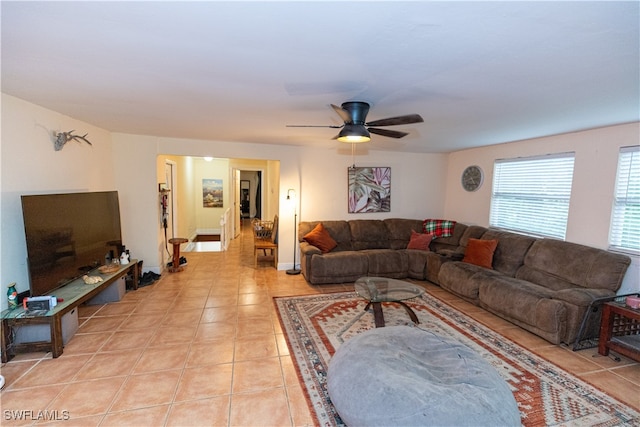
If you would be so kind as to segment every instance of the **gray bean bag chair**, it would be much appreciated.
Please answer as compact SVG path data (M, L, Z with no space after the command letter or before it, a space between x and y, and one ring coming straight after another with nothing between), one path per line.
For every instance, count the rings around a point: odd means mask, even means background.
M328 370L328 391L332 402L343 421L350 427L364 426L521 426L521 420L516 401L506 382L491 365L471 349L457 341L415 327L395 326L373 329L362 333L341 345L331 359Z

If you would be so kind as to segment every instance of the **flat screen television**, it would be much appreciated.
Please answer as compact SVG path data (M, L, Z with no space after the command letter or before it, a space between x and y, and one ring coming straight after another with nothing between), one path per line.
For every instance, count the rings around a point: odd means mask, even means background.
M118 192L114 191L77 193L30 195L21 196L27 251L27 258L31 296L44 295L85 274L92 269L104 264L106 254L112 251L115 256L119 256L122 246Z

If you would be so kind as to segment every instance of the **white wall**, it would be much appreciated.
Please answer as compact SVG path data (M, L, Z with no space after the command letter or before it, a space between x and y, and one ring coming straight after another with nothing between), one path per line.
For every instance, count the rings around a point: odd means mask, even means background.
M18 292L27 291L29 287L26 246L20 196L26 194L91 191L109 191L118 189L114 173L115 158L112 152L110 133L102 129L2 93L1 140L1 184L0 283L4 286L16 281ZM81 135L88 134L87 138L93 145L69 141L61 151L54 151L53 133L72 130ZM6 288L1 294L2 309L6 308Z
M446 186L445 216L466 223L488 226L489 220L494 161L498 159L530 156L573 151L575 155L574 175L567 228L566 240L607 250L609 228L619 149L625 146L638 145L640 138L640 123L634 123L579 132L460 151L449 155ZM461 189L460 178L463 171L468 165L478 164L485 171L485 182L477 192L469 193ZM633 262L625 278L620 293L640 292L639 257L632 257Z
M300 220L307 221L326 219L382 219L391 217L412 218L420 219L442 215L444 207L447 154L412 154L376 151L370 150L367 154L355 159L357 167L391 167L391 211L383 213L368 213L348 214L348 168L354 164L350 155L336 155L335 150L309 148L300 150L300 161L298 195L300 199Z

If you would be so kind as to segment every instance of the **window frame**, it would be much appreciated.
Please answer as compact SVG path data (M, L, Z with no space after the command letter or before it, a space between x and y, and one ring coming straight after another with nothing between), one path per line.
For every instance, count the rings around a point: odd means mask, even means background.
M608 240L608 250L636 256L640 255L640 207L640 160L640 146L626 146L619 149L610 220ZM631 238L626 238L625 227L631 227ZM625 241L638 243L636 247L625 245ZM636 209L630 212L626 207L636 204ZM625 213L631 215L625 219ZM636 214L636 218L631 217Z
M575 152L567 152L523 157L500 159L495 160L491 195L489 223L491 227L531 236L553 238L565 240L567 228L575 167ZM554 178L546 182L540 181L546 178ZM538 213L532 218L532 212ZM532 181L537 184L532 187Z

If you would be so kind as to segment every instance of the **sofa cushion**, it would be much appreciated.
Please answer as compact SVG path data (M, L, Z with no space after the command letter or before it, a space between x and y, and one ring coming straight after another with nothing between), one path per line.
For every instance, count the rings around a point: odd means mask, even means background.
M493 261L493 268L498 271L512 277L516 275L517 270L523 265L526 254L536 238L509 232L501 231L493 229L489 229L482 235L481 239L492 240L498 240L498 245L495 251Z
M362 251L335 251L324 254L311 256L309 264L310 277L306 278L312 283L317 284L342 283L353 282L359 278L367 275L368 269L368 256Z
M558 344L565 335L566 321L566 307L561 301L552 299L554 291L538 285L503 275L491 277L478 277L480 305L494 312L500 313L501 316L526 328L532 327L546 339Z
M526 280L557 290L578 286L586 288L594 288L607 289L615 292L619 289L630 261L628 256L618 254L595 248L558 240L545 238L537 240L531 247L524 260L524 266L517 272L517 277Z
M487 228L479 226L468 226L458 223L455 228L456 234L461 233L457 246L442 244L444 240L455 238L455 235L449 238L439 239L435 242L432 242L430 247L432 251L427 257L427 262L425 272L425 278L434 283L439 284L438 274L442 265L447 262L456 261L462 261L469 239L474 238L478 239L485 233Z
M312 245L318 248L324 253L330 252L332 250L337 246L337 242L333 239L329 233L324 227L322 223L318 223L314 229L304 235L303 239Z
M468 245L468 241L471 239L480 239L485 232L486 234L487 228L481 226L473 225L469 226L465 226L462 224L457 224L457 227L461 226L465 228L459 240L459 247L464 248Z
M423 223L423 232L427 234L434 234L437 238L444 237L449 237L453 235L453 231L457 221L438 219L425 219Z
M385 249L390 248L389 237L389 233L387 228L381 220L352 220L348 222L351 232L352 245L354 250L377 249Z
M472 264L458 261L442 263L438 277L439 282L441 287L459 296L461 296L469 300L478 300L478 295L479 282L477 279L481 277L490 277L499 276L501 273Z
M415 230L422 230L422 220L405 219L397 218L391 218L387 219L384 219L383 222L387 228L389 233L389 241L391 249L404 249L406 248L411 236L411 232Z
M469 239L466 249L464 257L462 261L468 263L491 269L495 250L498 244L498 240Z
M409 249L425 250L429 250L429 246L433 238L433 234L418 233L412 230L411 238L406 248Z
M433 252L420 250L407 249L403 250L400 250L405 252L407 257L407 277L415 279L422 280L428 279L426 275L427 275L427 268L429 265L429 255L435 255Z
M401 250L383 249L372 249L360 251L367 256L368 268L366 276L377 276L401 279L407 277L408 258L406 252Z
M444 253L426 252L422 251L426 254L425 279L430 281L436 284L440 284L438 276L440 270L443 264L448 262L455 261L460 261L463 257L461 253L459 253L452 251L446 254ZM410 267L411 265L411 259L410 261Z

